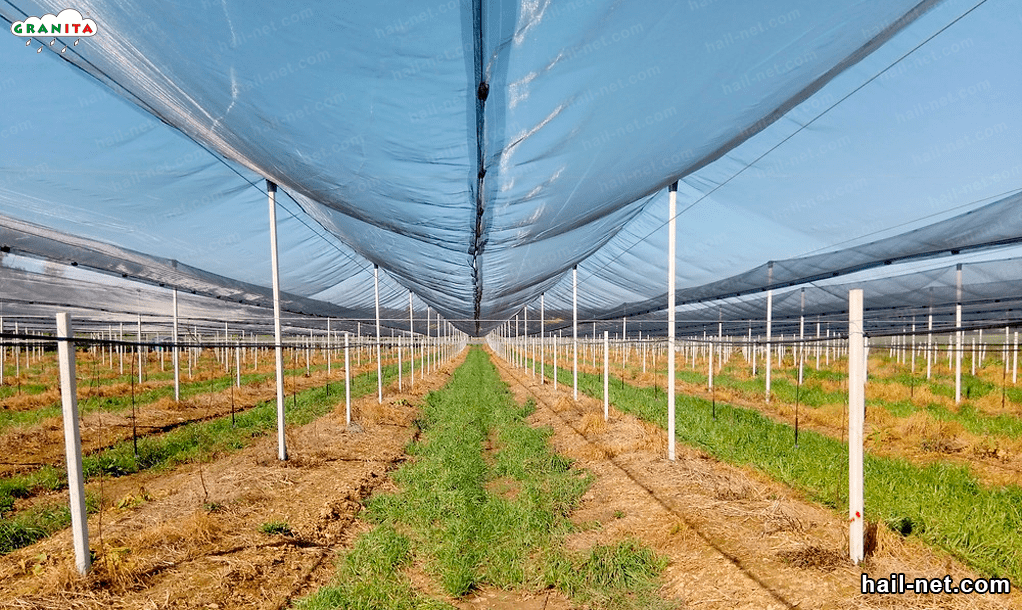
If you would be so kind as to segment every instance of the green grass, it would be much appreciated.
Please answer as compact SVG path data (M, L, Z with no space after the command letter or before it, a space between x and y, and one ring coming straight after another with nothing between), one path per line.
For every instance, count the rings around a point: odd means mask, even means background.
M406 449L413 459L393 474L399 493L377 495L368 501L364 517L378 525L342 559L337 584L321 590L297 604L303 609L450 607L415 592L401 568L417 560L449 596L458 597L482 587L535 590L556 587L580 603L599 608L662 608L674 605L656 597L657 577L666 563L633 540L574 553L562 551L562 538L575 529L568 516L592 481L589 475L572 468L570 461L552 452L547 442L552 430L532 428L524 421L535 406L516 404L484 352L474 348L443 390L428 394L420 424L422 435Z
M229 416L184 425L164 434L139 438L137 458L131 440L122 441L105 450L83 457L83 471L87 482L100 476L123 476L146 470L166 470L185 463L209 461L220 455L246 447L255 439L276 429L276 403L275 399L235 414L234 423ZM17 498L26 498L42 492L64 489L67 485L66 471L52 466L45 466L36 472L0 479L0 548L5 553L45 537L67 525L69 521L58 527L58 521L47 519L48 527L34 527L37 518L20 513L9 515ZM343 400L343 382L331 384L333 389L328 391L326 386L309 389L287 397L285 420L287 425L303 425L331 411L338 400ZM352 378L352 399L374 392L377 386L376 370ZM397 376L397 364L383 368L385 384ZM34 510L57 514L67 509L60 504L52 504Z
M864 464L867 517L887 524L894 530L910 534L946 550L984 573L1022 580L1022 489L1014 485L991 489L981 486L966 467L940 463L922 467L897 459L866 455ZM716 420L712 419L709 401L688 396L677 396L676 433L678 440L732 464L753 466L843 514L847 512L847 445L836 439L805 430L800 432L798 448L793 444L793 429L755 411L718 403ZM664 392L617 383L611 383L611 402L620 410L666 428L666 402ZM579 372L579 390L591 396L602 398L602 378ZM560 379L571 385L571 372L562 370Z
M260 525L259 530L268 535L275 535L290 536L292 535L292 531L288 523L283 521L269 521L271 522L266 522Z
M67 503L41 505L21 512L12 519L0 519L0 556L17 549L31 544L71 525L70 509ZM86 505L87 511L93 511L97 505L97 500L92 494L86 494Z
M917 411L926 410L938 420L958 422L972 434L1015 438L1022 437L1022 418L1008 414L993 415L982 412L969 402L969 398L976 399L991 393L1000 393L1001 387L964 372L961 380L963 401L957 412L935 404L921 404L910 399L894 401L882 400L871 400L868 406L883 408L896 417L906 417ZM825 379L843 381L847 378L846 374L834 371L816 370L807 365L804 369L804 383L797 389L796 372L792 370L774 370L771 385L772 398L791 404L797 401L803 406L814 408L829 404L843 404L847 402L847 391L826 392L818 382ZM913 377L908 371L889 377L870 376L870 384L899 384L906 388L912 385L929 388L932 394L954 398L954 377L933 375L931 380L925 380L925 368L920 369L917 361L917 374ZM762 369L754 379L740 379L735 376L733 365L726 365L722 371L714 376L715 387L741 391L754 397L762 396L765 392L764 377ZM679 370L676 378L703 386L707 384L707 374L688 370ZM1005 388L1006 400L1022 404L1022 388Z

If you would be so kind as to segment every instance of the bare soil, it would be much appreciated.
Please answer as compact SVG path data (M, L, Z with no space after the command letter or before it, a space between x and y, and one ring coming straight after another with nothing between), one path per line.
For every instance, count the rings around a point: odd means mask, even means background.
M663 596L680 600L683 607L732 609L801 608L1022 608L1022 596L913 595L869 596L859 594L860 576L864 571L874 578L888 578L892 572L904 572L907 577L978 577L973 571L942 552L877 527L874 552L860 567L848 560L847 523L833 511L805 500L799 493L754 471L724 464L699 451L678 444L674 463L667 460L666 434L661 429L611 408L609 421L603 421L603 402L582 396L578 402L571 399L571 387L558 389L494 358L519 400L535 399L538 405L531 422L552 427L555 450L577 460L577 465L593 472L597 478L572 519L586 527L567 542L578 549L632 537L671 559L664 575Z
M89 576L81 577L75 572L69 530L0 558L0 608L151 608L276 609L288 606L292 600L330 582L335 572L334 558L368 527L356 518L363 500L381 485L388 485L387 473L404 460L404 446L416 435L414 420L423 394L444 384L459 359L409 386L406 377L402 393L392 383L381 405L374 394L353 402L353 428L345 426L343 397L333 413L305 426L288 429L289 460L277 461L276 437L264 437L245 449L208 464L191 464L167 473L145 473L102 481L103 510L89 519L90 539L95 561ZM265 534L260 527L273 522L287 524L284 534Z
M372 395L353 404L360 432L344 426L343 401L334 413L289 432L290 460L277 462L275 439L265 437L246 449L207 464L192 464L164 474L142 474L104 481L104 512L89 519L92 547L97 559L89 577L78 577L73 568L69 531L0 558L0 608L78 609L143 608L277 609L329 582L335 574L334 557L369 527L358 519L360 501L377 490L393 489L386 474L406 459L403 449L416 433L414 424L424 392L442 386L460 358L401 394L391 385L381 406ZM531 423L552 428L554 448L594 474L594 483L572 518L582 527L565 542L571 549L635 538L669 559L661 594L685 608L1022 608L1021 596L864 596L857 593L862 570L876 578L903 571L908 577L977 576L946 555L880 528L873 553L860 569L847 560L846 523L834 512L804 500L797 492L750 470L735 468L679 444L676 462L667 462L665 432L611 408L610 421L603 420L602 403L588 398L575 402L562 385L559 392L493 358L518 399L538 401ZM464 610L565 610L576 607L555 591L511 592L485 589L451 602ZM423 571L413 567L406 573L420 590L444 599ZM285 522L290 533L273 535L260 532L262 524ZM516 486L498 480L491 484L496 493L516 494Z
M80 420L83 454L90 454L132 437L134 428L139 435L155 435L188 423L212 419L248 409L276 397L275 380L271 378L261 382L193 395L178 402L166 397L138 406L133 417L130 409L116 413L96 411L83 415ZM0 476L6 476L35 469L45 464L62 465L65 460L62 417L52 417L30 426L18 426L10 428L0 435ZM289 396L294 392L325 385L328 379L326 371L314 371L309 375L302 374L285 376L285 393ZM131 389L128 384L119 383L105 386L79 386L79 400L89 397L117 397L130 396ZM134 387L136 394L173 383L153 380ZM206 370L201 378L197 371L193 382L222 376L221 371L211 372ZM44 398L53 394L59 403L59 390L49 389L35 398ZM375 368L375 365L352 370L352 377ZM18 405L10 406L11 398L0 402L0 408L18 409ZM344 384L335 371L330 382ZM339 390L343 392L343 385L338 385Z

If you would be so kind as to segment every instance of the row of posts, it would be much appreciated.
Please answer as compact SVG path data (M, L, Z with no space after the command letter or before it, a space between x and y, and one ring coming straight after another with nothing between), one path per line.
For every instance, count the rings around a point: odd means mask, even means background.
M676 356L691 357L694 368L696 353L702 351L708 362L708 386L713 388L714 356L716 351L717 367L721 367L726 356L738 347L743 350L755 373L760 353L764 361L765 401L770 401L772 361L775 354L781 361L785 352L785 340L772 338L773 288L766 289L766 339L753 341L750 328L744 341L731 338L725 340L720 325L717 338L690 339L679 344L676 334L676 240L677 186L676 182L669 186L667 309L667 422L668 460L675 461ZM863 559L864 502L863 487L863 430L865 415L865 389L869 345L863 324L863 291L853 288L848 295L848 338L842 342L831 339L829 328L825 339L818 324L811 348L818 368L821 351L828 364L833 349L837 358L844 347L848 356L849 452L849 509L850 559L857 564ZM487 338L492 348L510 362L526 369L531 361L531 374L535 375L538 354L540 382L545 383L545 365L548 339L553 345L553 382L556 390L559 376L558 357L564 342L561 332L548 338L545 329L545 301L540 295L540 333L532 338L518 331L517 316L500 327ZM965 350L962 323L962 264L957 265L954 344L947 342L949 369L953 356L955 372L955 401L960 403L962 357ZM933 338L932 313L928 318L925 344L917 340L915 322L912 323L911 348L904 341L892 340L890 347L892 356L896 351L903 360L910 353L914 374L917 350L922 349L926 359L926 376L930 378L939 347ZM574 400L578 399L579 340L578 335L578 270L576 265L572 270L572 305L571 350ZM603 331L603 355L604 417L609 418L609 331ZM800 316L798 343L791 339L801 382L806 355L805 318ZM1012 382L1017 380L1017 332L1012 341ZM1006 376L1008 364L1009 330L1006 326L1002 350ZM594 323L593 337L589 343L595 368L598 337ZM773 263L767 265L767 286L773 286ZM643 341L640 334L644 373L648 341ZM985 348L980 336L978 360L982 363ZM976 345L974 341L972 362L974 375L977 358ZM651 348L654 360L661 344L656 341ZM627 332L622 321L622 345L627 341ZM805 289L801 292L803 312L805 307ZM528 308L522 314L527 329Z
M81 442L78 413L75 365L74 333L69 313L60 313L56 315L58 352L72 523L73 543L78 571L86 573L91 565L86 517ZM281 297L279 273L275 194L277 186L274 182L266 180L270 226L271 270L274 316L274 348L276 381L278 458L287 460L284 418L285 413L283 352L285 345L281 324ZM439 367L440 363L451 358L464 347L467 336L441 320L438 313L435 322L438 334L430 336L429 329L432 322L427 316L426 324L427 334L418 343L421 358L420 376ZM177 290L174 288L171 350L174 373L174 393L176 402L180 400L180 349L195 347L180 341ZM379 267L374 265L374 283L376 323L375 349L377 362L378 402L383 402L382 334L379 295ZM217 348L227 371L230 349L234 350L237 379L239 384L242 347L259 348L259 343L228 342L229 331L225 327L224 342ZM350 336L344 333L344 349L346 424L351 424L350 367ZM412 307L412 296L409 291L409 340L407 344L411 356L410 381L414 385L415 349L415 322ZM403 352L406 344L399 338L397 342L399 391L403 385ZM144 370L141 320L139 316L138 325L139 375ZM116 346L123 364L124 347L122 326ZM3 374L6 349L0 348L0 379ZM331 353L329 319L325 350ZM306 346L307 368L312 340ZM328 356L328 375L332 367L332 358ZM16 356L21 344L15 343ZM154 346L161 352L166 346ZM253 358L257 357L258 351L253 351Z

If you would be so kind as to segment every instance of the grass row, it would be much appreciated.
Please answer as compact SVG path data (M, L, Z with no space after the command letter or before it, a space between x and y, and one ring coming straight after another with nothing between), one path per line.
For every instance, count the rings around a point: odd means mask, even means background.
M1022 405L1022 387L1005 387L962 371L962 402L955 411L935 402L909 398L898 400L870 399L870 407L883 408L896 418L903 418L919 411L927 412L937 420L960 423L966 431L976 435L993 435L1008 438L1022 438L1022 417L1010 414L991 414L983 411L970 401L992 394L999 395L1003 390L1006 402ZM791 369L789 363L784 370L775 369L772 374L771 396L781 401L816 408L830 404L844 404L848 398L845 390L825 390L823 382L846 381L846 372L823 369L817 370L811 365L804 366L803 383L797 384L797 368ZM903 388L927 389L932 395L954 398L954 376L934 374L927 381L924 370L917 367L917 373L913 375L906 371L890 376L869 376L869 384L899 385ZM739 366L729 363L713 375L715 387L738 391L750 397L762 397L765 391L765 376L761 368L756 377L748 377L745 365ZM706 387L708 379L704 361L696 371L686 365L676 372L677 379ZM889 366L894 362L880 356L876 361L870 361L875 368ZM655 373L656 384L661 385L666 369L658 369ZM638 369L631 365L623 369L635 373Z
M633 540L613 545L598 545L583 553L562 550L562 538L575 529L567 517L591 482L588 474L572 469L568 460L552 452L547 442L551 430L531 428L525 421L535 405L517 405L484 352L475 347L444 389L427 395L419 439L407 448L413 459L393 475L400 492L376 495L368 501L364 515L377 526L357 540L353 549L342 557L336 583L298 602L297 607L306 610L373 608L390 609L454 607L417 591L403 571L414 562L420 564L450 596L458 597L481 587L538 590L555 587L589 608L662 608L674 605L656 597L657 577L666 563Z
M137 456L130 440L120 442L106 450L82 457L86 482L101 476L123 476L146 470L165 470L184 463L209 461L220 455L248 446L255 439L276 430L276 399L262 402L250 409L229 416L184 425L164 434L139 438ZM70 514L66 503L39 506L0 518L0 554L4 554L48 536L70 525ZM67 471L48 466L32 473L10 477L0 481L0 516L12 509L16 498L26 498L44 491L62 490L67 486ZM287 397L285 420L287 425L303 425L331 411L339 398L343 399L344 386L342 381L306 390ZM353 399L374 392L377 386L376 370L351 378L351 391ZM397 377L397 364L384 367L384 383Z
M864 463L866 516L906 535L912 535L947 551L984 573L1022 581L1022 488L1012 485L994 489L982 487L966 467L947 464L916 466L904 460L866 454ZM793 444L793 427L772 420L753 409L740 408L718 402L714 419L710 400L682 395L676 399L676 436L681 442L703 450L717 458L733 464L752 466L844 515L848 507L847 444L811 431L800 431L798 447ZM663 391L615 382L611 386L610 398L615 407L666 429L666 401ZM579 372L579 390L602 400L603 384L600 376ZM558 383L572 384L572 372L561 368Z

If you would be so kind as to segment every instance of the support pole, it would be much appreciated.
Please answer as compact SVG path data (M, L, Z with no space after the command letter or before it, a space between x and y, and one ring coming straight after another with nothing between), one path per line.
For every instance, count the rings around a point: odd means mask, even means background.
M545 313L545 304L544 299L545 293L541 293L541 297L540 301L541 305L540 318L540 349L540 383L545 384Z
M414 325L413 298L410 290L408 294L409 300L409 317L410 347L409 351L410 357L410 377L411 385L414 386L415 376L415 348Z
M667 388L668 420L667 424L668 444L668 459L673 462L676 458L675 441L675 350L676 339L675 316L676 296L675 292L676 272L676 225L677 191L678 184L674 181L669 188L669 202L668 251L668 288L667 292L668 300L668 339Z
M1017 375L1018 353L1018 333L1016 330L1013 334L1013 345L1012 352L1013 350L1012 363L1012 383L1015 384L1017 383Z
M927 354L926 363L927 361L926 370L926 377L928 381L931 377L931 368L933 353L932 338L933 318L932 311L928 315L928 322L927 345L926 350Z
M554 390L556 391L558 387L558 354L560 347L560 331L558 331L557 339L554 340L553 361L553 382Z
M376 327L376 345L378 389L378 401L381 405L383 396L382 387L382 376L381 339L380 310L379 297L379 266L374 264L374 281L375 303Z
M178 308L177 289L173 288L173 349L172 356L174 372L174 396L175 402L180 402L180 360L178 343L179 341L178 315Z
M605 421L609 421L609 331L604 331L604 373L603 377L604 401L604 411Z
M528 330L528 312L527 305L523 307L523 332L522 339L523 365L527 375L529 371L529 359L528 361L529 353Z
M91 564L89 547L80 432L78 414L75 368L75 356L70 313L57 313L56 318L58 341L58 349L66 457L74 549L77 570L84 575L89 569Z
M345 379L346 415L346 426L350 426L351 422L351 403L350 380L349 338L351 333L345 331L344 338L344 361Z
M771 346L772 320L772 307L773 293L772 289L768 289L767 294L766 333L765 383L765 401L769 403L770 399L771 389L772 351ZM773 262L768 263L768 286L772 284L772 278Z
M138 380L139 384L143 384L143 349L141 315L138 313L137 322L137 329L138 345L137 349L138 353Z
M573 266L573 352L574 356L573 375L573 392L574 400L578 401L578 331L577 308L577 266Z
M849 527L850 557L853 563L858 564L864 557L863 537L864 525L863 434L865 411L865 402L864 398L865 382L863 316L863 294L861 289L849 290L849 437Z
M804 342L804 316L805 294L805 289L802 287L800 297L800 314L798 351L796 356L798 361L798 385L800 386L803 382L803 364Z
M956 316L955 320L956 334L955 375L955 403L958 404L961 400L961 371L963 347L963 333L961 328L962 322L962 265L958 263L956 273Z
M285 403L282 334L280 316L280 288L275 200L276 184L267 179L266 183L268 196L271 257L271 267L274 315L275 360L277 407L278 460L287 460L287 455L285 433Z

